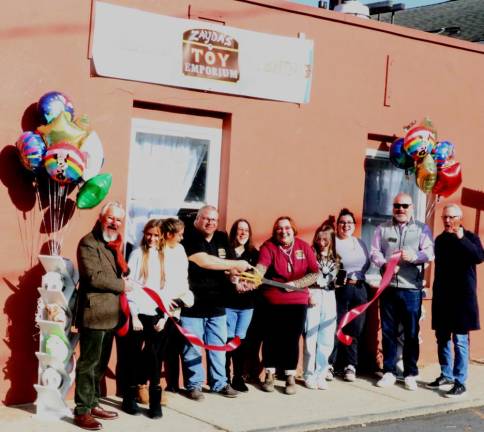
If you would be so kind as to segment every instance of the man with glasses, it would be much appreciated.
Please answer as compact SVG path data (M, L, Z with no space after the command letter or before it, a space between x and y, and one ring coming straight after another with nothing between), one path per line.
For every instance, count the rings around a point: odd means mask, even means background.
M388 261L395 252L401 251L401 259L395 270L395 274L390 284L380 297L380 309L384 364L384 375L377 383L377 387L387 387L393 385L396 381L397 348L398 344L399 325L402 324L404 337L403 352L404 380L405 388L409 390L416 390L418 371L417 363L419 355L419 320L421 315L422 295L422 290L424 283L424 264L434 259L434 252L432 236L429 226L414 220L413 213L413 205L411 196L405 193L400 193L394 198L393 205L392 220L377 227L372 243L371 252L371 260L383 272Z
M435 240L435 276L433 286L432 311L432 328L435 330L441 374L436 380L426 386L431 389L442 389L448 390L444 396L452 398L463 396L466 392L465 386L467 377L469 344L469 331L480 329L479 316L476 289L476 265L484 261L484 253L481 242L478 236L462 227L462 209L455 204L449 204L444 207L442 214L444 230ZM454 358L452 360L451 339L454 345Z
M252 267L247 261L226 259L229 248L229 241L226 233L218 230L219 213L215 207L207 205L201 208L198 212L192 227L187 227L183 242L189 261L189 268L188 272L190 288L194 292L195 301L193 307L182 309L181 318L181 325L209 345L224 345L227 340L227 327L224 301L225 297L224 292L229 289L229 281L224 272L233 270L242 272ZM188 397L193 400L200 401L204 399L202 388L205 381L205 376L202 363L202 352L200 347L187 343L184 349L183 356L185 385ZM238 393L228 383L226 372L226 356L224 351L207 351L208 380L211 390L224 396L234 398Z

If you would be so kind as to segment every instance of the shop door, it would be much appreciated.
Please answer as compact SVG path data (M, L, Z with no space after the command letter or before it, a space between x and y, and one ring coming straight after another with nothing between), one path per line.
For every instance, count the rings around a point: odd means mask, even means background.
M221 149L221 128L200 126L178 123L136 118L132 120L132 127L128 183L126 237L128 245L132 247L139 244L145 223L150 219L177 216L188 211L195 211L206 204L218 205Z

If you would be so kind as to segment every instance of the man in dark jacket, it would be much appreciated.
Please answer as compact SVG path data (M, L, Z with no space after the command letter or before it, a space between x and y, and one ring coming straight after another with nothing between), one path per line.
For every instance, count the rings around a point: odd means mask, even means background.
M469 339L468 331L480 329L476 287L476 265L484 261L484 252L479 237L461 226L462 214L460 207L454 204L449 204L444 207L442 215L444 230L435 240L435 277L433 285L432 314L432 327L435 331L437 342L439 363L441 368L441 375L431 383L427 384L427 388L438 389L453 385L451 389L445 393L445 397L458 397L464 395L466 391L465 383L467 378ZM452 359L451 340L454 344L454 359Z
M79 298L76 321L80 334L80 355L76 369L76 378L74 423L81 428L89 430L98 430L103 427L97 419L111 420L119 416L116 412L106 410L99 406L100 382L106 370L111 352L114 330L118 323L120 311L119 298L121 294L132 289L131 282L126 278L127 267L121 254L122 242L120 231L125 213L122 207L117 202L110 202L103 207L94 229L81 240L78 246L77 254L80 277Z

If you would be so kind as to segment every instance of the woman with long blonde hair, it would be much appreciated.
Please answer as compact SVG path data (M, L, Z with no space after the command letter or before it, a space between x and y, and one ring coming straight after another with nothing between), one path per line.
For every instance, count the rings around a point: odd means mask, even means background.
M164 260L164 244L161 229L161 221L153 219L148 221L143 230L143 237L140 247L134 250L129 257L130 278L139 283L139 288L127 293L131 318L130 330L122 342L126 344L126 386L123 397L122 408L126 413L133 415L139 414L140 410L136 402L137 384L149 382L149 408L148 415L152 418L158 418L162 416L161 405L161 389L160 385L161 371L161 363L160 352L163 339L161 333L166 321L163 313L154 301L142 288L148 287L161 297L165 281Z

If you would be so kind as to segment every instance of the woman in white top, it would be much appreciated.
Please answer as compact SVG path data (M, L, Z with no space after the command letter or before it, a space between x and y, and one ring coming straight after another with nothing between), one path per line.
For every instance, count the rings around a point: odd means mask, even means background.
M370 265L369 253L366 246L361 239L353 236L355 229L355 218L352 212L345 208L340 211L337 221L336 242L336 251L341 259L342 267L346 272L346 278L343 285L336 290L337 312L338 323L347 312L353 308L367 302L367 287L365 281L365 274ZM344 379L351 382L356 379L356 371L358 360L358 343L363 331L366 314L362 314L344 328L344 333L353 337L352 343L348 346L336 341L335 347L329 361L343 372Z
M192 292L189 288L188 279L188 259L184 248L180 243L183 238L184 230L184 224L180 219L170 218L162 221L161 229L164 241L165 287L162 290L162 298L165 305L169 310L175 321L179 320L181 309L183 307L191 307L194 302L194 297ZM177 329L172 321L168 320L164 330L163 359L165 371L165 376L167 384L166 390L174 392L179 392L179 367L182 351L186 342L184 337Z
M166 321L163 312L159 309L154 301L142 288L147 287L154 291L161 297L161 289L165 283L163 244L160 221L152 219L144 227L141 246L133 251L129 258L130 278L139 283L139 287L127 294L131 317L131 325L128 333L123 339L125 358L123 359L125 363L126 385L123 396L122 409L127 413L133 415L139 414L140 410L136 402L137 384L149 381L149 408L148 415L152 418L158 418L162 416L161 405L161 389L160 385L161 371L160 349L163 341L161 333Z

